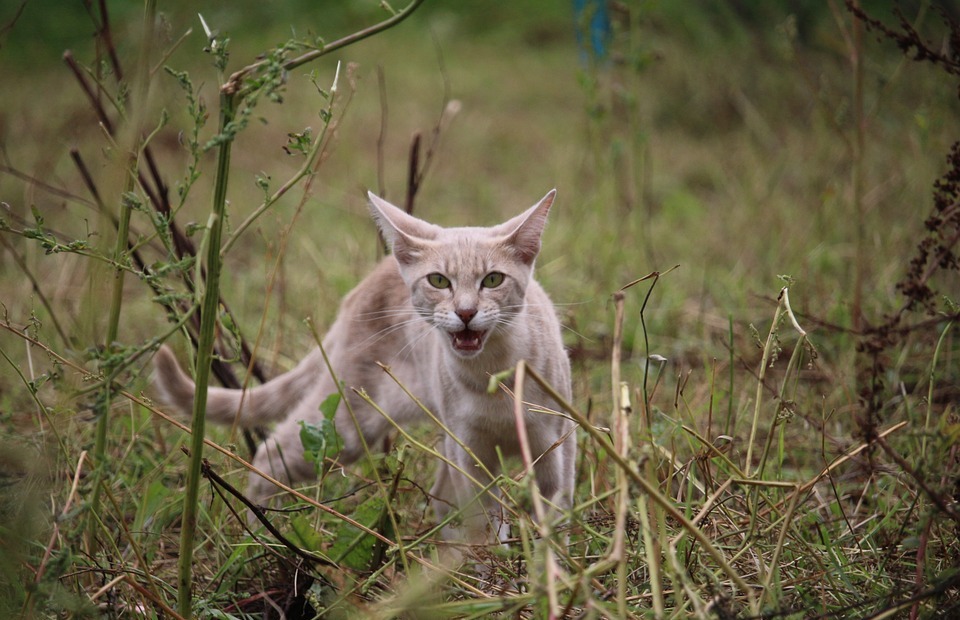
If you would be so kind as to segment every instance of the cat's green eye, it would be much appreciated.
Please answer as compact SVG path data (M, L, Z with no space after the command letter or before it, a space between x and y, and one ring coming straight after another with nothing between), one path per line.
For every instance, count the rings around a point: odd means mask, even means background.
M484 288L495 288L499 286L504 280L504 274L499 272L491 272L484 277L480 285Z
M427 276L428 283L435 288L440 289L445 289L450 287L451 283L449 279L445 276L439 273L432 273Z

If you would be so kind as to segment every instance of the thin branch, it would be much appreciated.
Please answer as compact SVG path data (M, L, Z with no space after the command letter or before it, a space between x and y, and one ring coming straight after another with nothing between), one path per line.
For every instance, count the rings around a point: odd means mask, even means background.
M296 58L286 61L283 66L284 71L289 71L300 66L332 52L360 41L390 28L404 20L420 6L424 0L412 0L408 6L388 19L377 24L342 38L319 49L308 52ZM257 70L266 64L267 60L261 60L247 66L232 74L220 89L223 94L239 94L241 98L248 93L241 87L242 81L248 74Z
M382 65L378 65L377 70L378 86L380 98L380 107L381 111L380 120L380 130L377 141L377 165L378 195L386 199L386 190L384 176L384 159L385 137L387 132L388 120L388 105L386 91L385 75Z
M31 176L12 167L0 164L0 173L6 173L16 178L36 186L46 192L55 196L90 207L96 206L93 202L72 193L67 190L50 185L39 179Z
M112 65L117 83L123 80L123 71L113 42L112 31L110 27L109 15L106 4L106 0L99 0L99 11L101 22L97 35L103 42L107 49L107 53Z
M336 565L326 558L306 551L294 544L281 533L270 521L260 507L256 505L238 490L214 471L208 460L205 457L202 461L201 471L204 477L208 478L214 485L224 490L245 505L273 536L296 555L310 562L317 563L328 566ZM185 454L190 454L186 447L181 447Z
M36 278L30 270L24 259L7 239L5 235L0 235L0 242L10 252L21 271L27 278L30 282L33 290L39 298L41 303L47 311L53 323L55 330L60 337L65 346L70 346L70 340L57 318L52 305L45 295Z
M421 146L421 134L417 131L413 137L410 149L406 198L404 208L408 214L413 214L415 198L420 186L420 181L423 175L419 173L419 166Z
M901 468L906 473L914 480L921 489L936 506L942 512L949 518L955 522L960 523L960 515L951 509L947 501L932 489L917 471L898 453L888 444L885 438L878 436L875 441Z
M27 4L28 0L22 0L22 1L15 14L10 21L1 28L0 29L0 39L13 29L16 23L22 15ZM2 45L0 45L0 49L2 49Z

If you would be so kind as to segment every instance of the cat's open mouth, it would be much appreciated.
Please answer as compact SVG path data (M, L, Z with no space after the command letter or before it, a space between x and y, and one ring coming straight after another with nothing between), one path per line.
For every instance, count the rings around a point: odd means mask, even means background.
M455 350L466 353L472 353L480 351L482 349L484 337L486 333L485 331L477 331L465 329L461 331L451 333L452 345Z

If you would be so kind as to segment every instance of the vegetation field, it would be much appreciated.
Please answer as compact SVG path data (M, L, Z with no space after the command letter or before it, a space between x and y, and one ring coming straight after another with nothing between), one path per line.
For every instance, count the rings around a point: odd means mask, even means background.
M29 0L0 6L0 618L34 618L952 618L960 617L960 114L960 11L953 2L753 2L401 0L132 2ZM367 188L442 226L496 224L532 205L552 187L558 190L536 271L563 321L574 374L574 400L564 413L579 422L576 506L553 521L535 523L524 508L535 488L520 466L498 480L513 524L511 543L472 550L465 566L447 564L429 497L440 430L422 427L349 468L324 471L256 525L247 524L243 492L256 435L175 416L150 398L151 357L162 342L213 384L250 386L294 367L332 323L339 301L384 254L366 206ZM306 450L321 450L322 435L306 434Z

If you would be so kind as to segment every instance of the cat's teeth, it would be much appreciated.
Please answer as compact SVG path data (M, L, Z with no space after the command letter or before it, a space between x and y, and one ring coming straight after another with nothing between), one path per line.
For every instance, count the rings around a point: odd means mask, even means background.
M485 332L466 329L459 332L451 333L452 343L455 350L467 352L474 352L482 350L483 339Z

